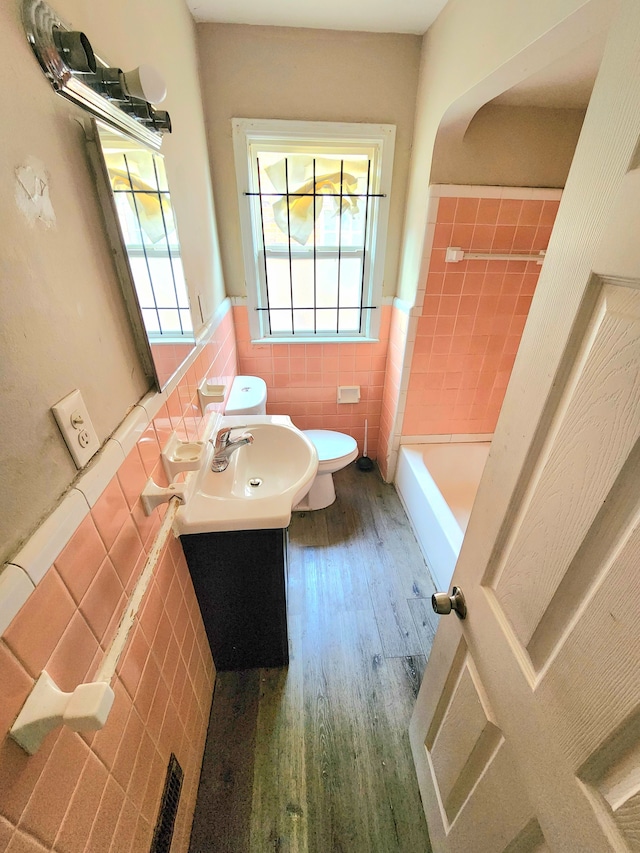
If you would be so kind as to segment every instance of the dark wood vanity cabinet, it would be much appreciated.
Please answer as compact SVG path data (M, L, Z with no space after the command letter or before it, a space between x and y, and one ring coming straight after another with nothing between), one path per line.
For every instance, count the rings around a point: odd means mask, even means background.
M287 528L184 535L180 538L192 579L217 670L236 670L261 667L275 667L287 665L289 661L286 606L287 546Z

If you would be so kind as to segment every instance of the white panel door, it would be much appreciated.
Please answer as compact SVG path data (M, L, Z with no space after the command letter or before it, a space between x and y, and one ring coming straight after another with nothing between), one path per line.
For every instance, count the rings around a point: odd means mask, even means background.
M615 21L520 352L453 581L465 593L469 613L463 622L453 614L442 618L411 723L410 736L433 847L439 853L529 853L533 851L592 853L640 850L640 268L628 260L639 256L637 147L640 132L640 3L628 0Z

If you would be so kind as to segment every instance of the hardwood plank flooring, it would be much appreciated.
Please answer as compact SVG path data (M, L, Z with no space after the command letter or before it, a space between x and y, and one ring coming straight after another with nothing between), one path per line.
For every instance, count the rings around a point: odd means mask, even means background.
M408 741L408 724L436 627L429 601L434 585L393 486L383 483L377 471L360 472L353 465L335 475L338 498L327 510L294 514L290 528L288 595L290 662L288 668L218 673L190 848L191 853L424 853L431 850Z

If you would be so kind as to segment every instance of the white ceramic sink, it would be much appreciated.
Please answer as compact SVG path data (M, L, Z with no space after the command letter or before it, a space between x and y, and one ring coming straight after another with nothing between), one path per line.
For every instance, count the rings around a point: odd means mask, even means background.
M222 472L212 472L213 446L209 445L201 469L192 475L187 502L176 514L176 528L180 534L288 527L292 509L306 494L314 481L318 465L317 451L311 441L293 425L287 416L255 416L224 417L215 423L212 436L220 429L232 427L231 439L236 440L244 431L253 434L253 443L237 448L230 457L228 467Z

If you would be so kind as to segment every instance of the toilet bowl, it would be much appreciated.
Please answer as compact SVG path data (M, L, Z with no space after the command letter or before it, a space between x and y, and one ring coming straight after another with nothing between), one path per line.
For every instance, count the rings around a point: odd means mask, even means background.
M298 505L294 507L294 511L323 509L329 506L335 501L336 497L333 474L345 467L356 459L358 452L357 444L354 438L343 433L329 430L305 430L304 432L314 445L318 453L319 461L317 474L308 493Z
M316 510L326 508L334 502L336 497L333 474L355 460L358 454L358 448L355 439L346 434L330 430L304 430L305 433L315 446L318 453L319 461L318 471L309 491L303 500L292 509L296 511ZM234 378L225 409L225 415L234 415L266 414L267 389L266 384L260 377L241 375Z

